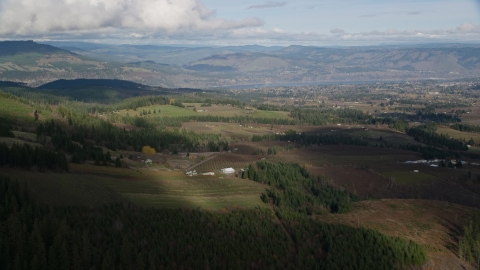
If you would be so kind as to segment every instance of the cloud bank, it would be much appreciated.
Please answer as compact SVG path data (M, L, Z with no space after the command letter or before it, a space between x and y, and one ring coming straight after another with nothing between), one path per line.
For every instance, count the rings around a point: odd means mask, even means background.
M363 44L435 41L480 41L480 25L467 23L448 29L432 29L428 30L404 29L377 30L354 32L339 28L318 30L323 26L311 25L304 27L313 31L293 32L282 29L277 25L271 25L266 29L263 21L257 18L246 18L242 20L232 20L217 18L214 10L209 10L198 0L0 0L0 40L11 39L60 40L106 41L114 43L140 43L151 44L155 43L200 44L254 44L277 45L302 44L310 45L337 44ZM259 9L285 6L289 2L275 2L269 1L248 7L248 9ZM403 12L404 15L417 15L424 12L414 10L408 13ZM379 16L383 13L377 14L364 14L365 17Z
M215 12L207 9L198 0L68 0L0 0L0 35L15 35L22 36L61 33L91 33L106 34L117 31L131 32L138 35L147 32L160 32L167 33L179 31L208 31L237 29L247 27L255 27L263 25L262 20L255 18L251 18L238 21L234 21L215 18Z

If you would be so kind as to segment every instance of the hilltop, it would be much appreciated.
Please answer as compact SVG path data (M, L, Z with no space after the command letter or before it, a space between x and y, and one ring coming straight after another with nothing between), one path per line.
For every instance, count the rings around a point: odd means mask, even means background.
M4 41L0 43L0 56L5 56L21 54L29 53L48 54L55 54L57 53L71 55L75 55L72 52L58 48L53 46L42 44L37 43L33 41Z

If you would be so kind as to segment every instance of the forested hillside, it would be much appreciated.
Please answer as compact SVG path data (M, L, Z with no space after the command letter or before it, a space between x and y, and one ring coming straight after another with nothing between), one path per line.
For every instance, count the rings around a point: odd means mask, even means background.
M37 205L30 200L25 186L2 177L0 183L0 198L4 203L0 212L0 249L0 269L148 269L171 268L215 268L219 269L240 268L259 269L272 268L367 269L399 269L412 265L421 265L427 259L423 248L412 242L385 236L372 230L354 228L342 225L322 224L303 216L278 221L269 209L239 210L228 213L215 213L198 210L162 210L144 209L130 205L112 205L97 209L73 208L52 208Z

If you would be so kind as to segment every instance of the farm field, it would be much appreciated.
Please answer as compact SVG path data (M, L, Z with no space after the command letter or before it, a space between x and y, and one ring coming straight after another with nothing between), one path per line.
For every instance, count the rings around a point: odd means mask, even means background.
M480 106L472 106L471 108L470 106L471 112L472 113L465 114L461 116L462 122L467 124L476 125L480 125Z
M2 173L12 178L27 182L29 188L38 202L56 206L67 205L87 206L91 207L116 202L125 202L129 201L137 205L147 207L170 208L201 208L214 210L231 207L248 208L266 205L260 201L260 194L265 190L265 186L252 181L229 176L203 176L189 177L179 171L163 171L144 169L121 169L109 167L100 167L88 165L72 165L71 173L40 173L8 168L2 168Z
M457 240L455 236L461 233L460 229L468 219L473 210L472 208L438 201L416 200L382 199L384 200L362 201L354 204L354 210L347 214L318 216L317 218L325 222L335 223L341 223L353 226L375 229L385 234L397 237L403 237L414 241L424 246L429 258L428 269L442 269L446 270L455 269L475 269L471 266L458 258L458 251Z
M229 153L224 154L220 154L211 159L206 162L194 167L196 171L215 171L220 170L223 168L229 168L231 167L237 170L247 167L250 164L254 164L259 161L264 157L260 155L245 155Z
M437 129L437 133L442 134L446 134L452 138L457 139L468 141L469 141L472 137L475 142L480 142L480 134L476 133L471 133L459 131L448 127L443 126L439 126Z
M258 125L260 124L244 125L240 126L239 124L231 123L205 122L187 122L182 124L182 128L193 131L197 133L207 133L219 134L232 140L243 141L251 141L252 135L260 135L271 134L279 131L279 127L275 126L271 131L269 125Z
M242 125L235 123L203 122L186 122L182 124L182 128L193 131L197 133L219 133L226 137L236 140L246 141L250 141L253 135L281 134L284 133L290 129L294 130L298 133L304 132L308 134L335 134L340 133L342 134L368 138L377 140L381 136L388 140L388 142L399 143L415 142L411 138L404 134L392 130L387 127L378 126L380 127L364 125L344 125L340 126L336 125L312 126L304 125L279 125L257 124L249 124L247 123Z

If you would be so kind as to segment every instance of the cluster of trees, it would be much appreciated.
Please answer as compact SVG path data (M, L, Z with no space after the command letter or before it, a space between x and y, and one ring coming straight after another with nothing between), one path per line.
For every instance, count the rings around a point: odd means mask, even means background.
M148 106L153 105L165 105L170 104L170 100L172 99L166 96L162 96L158 95L160 96L145 96L137 97L126 99L108 107L103 107L106 109L110 109L114 108L119 110L124 109L129 109L136 110L136 108Z
M291 110L289 108L284 106L280 106L268 104L261 104L257 105L252 105L259 110L270 111L287 111Z
M41 171L45 169L59 171L68 171L68 163L65 154L58 152L54 152L38 147L33 148L28 144L19 145L14 143L10 149L5 143L0 143L0 166L9 165L13 167L20 167L30 169L35 166Z
M422 113L420 112L415 115L408 116L408 117L410 121L427 122L434 122L438 124L446 125L452 123L456 123L461 122L461 120L458 116L450 114L438 113L440 114L432 113Z
M74 111L67 111L62 115L66 121L57 121L51 120L40 124L36 130L38 140L43 142L45 137L50 135L55 142L61 141L65 143L56 144L58 148L73 154L73 149L78 149L75 144L85 145L91 143L114 150L118 149L140 151L143 146L148 145L157 151L161 151L165 149L182 149L188 151L193 151L202 147L210 147L213 143L217 149L221 149L227 142L218 134L197 134L192 131L180 130L169 130L150 127L139 130L126 130L115 126L101 119L95 118L86 114L81 114ZM62 138L61 140L53 139L53 137ZM85 157L89 155L82 155Z
M28 187L0 176L0 199L3 203L0 212L0 269L30 269L34 270L55 269L166 269L178 268L191 269L203 268L214 269L244 268L309 269L402 269L411 265L420 265L426 261L425 252L421 246L412 242L386 236L374 230L350 227L345 225L323 224L311 219L299 216L292 220L276 221L274 214L270 209L235 210L225 213L178 209L144 209L130 205L110 205L95 209L76 207L53 208L34 204L28 193Z
M320 110L304 109L295 109L290 112L290 116L296 120L301 123L305 123L311 125L324 125L334 123L350 124L355 123L370 124L373 118L372 115L366 114L359 110L347 109L324 109Z
M141 113L140 111L140 116L145 115L151 115L152 113L151 109L150 111L149 109L148 111L144 109ZM156 109L154 109L153 112L153 114L156 114L157 113ZM160 110L159 111L160 113Z
M419 126L408 129L407 134L410 136L414 137L415 141L437 147L444 148L448 150L456 150L467 151L468 149L467 145L465 142L455 139L450 138L448 135L442 134L438 134L436 131L436 125L432 124L427 124Z
M407 121L402 120L388 117L384 117L386 118L382 118L374 119L372 120L372 124L376 125L377 124L384 124L388 125L388 127L402 132L406 132L409 128L409 122Z
M476 133L480 133L480 126L473 125L461 123L456 123L449 126L452 127L450 128L464 132Z
M477 270L480 266L480 215L478 212L473 215L471 219L463 228L463 233L461 238L459 242L459 257L471 263L477 267Z
M292 235L293 239L297 246L298 257L304 261L305 269L408 269L415 269L411 265L422 266L428 257L423 247L411 241L407 241L403 239L384 236L376 231L368 229L357 229L344 225L338 225L317 223L313 223L303 220L299 222L296 220L291 220L284 225ZM323 246L319 251L319 246Z
M276 163L272 163L265 161L256 162L256 166L251 165L244 170L242 177L271 186L261 195L261 199L266 203L271 202L277 207L283 210L291 210L309 215L316 213L321 213L327 211L337 213L343 213L350 210L352 201L359 200L356 196L346 191L338 189L327 183L326 179L320 177L318 178L311 177L305 168L301 167L297 164Z

